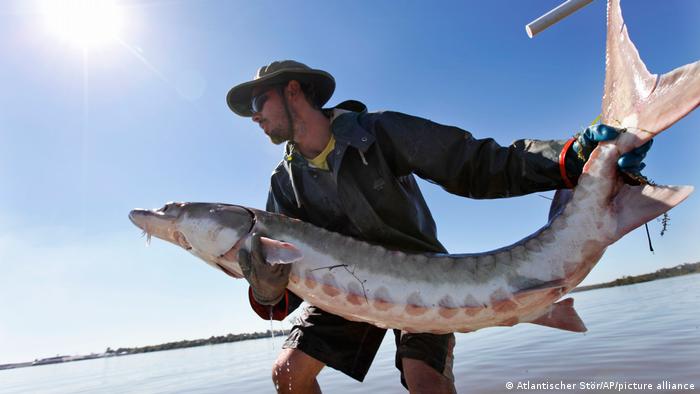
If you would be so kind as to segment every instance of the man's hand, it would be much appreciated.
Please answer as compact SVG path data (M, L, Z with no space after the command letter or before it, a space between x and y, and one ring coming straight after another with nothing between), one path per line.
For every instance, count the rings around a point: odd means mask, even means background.
M251 286L253 296L258 303L265 305L275 305L283 298L288 281L289 273L292 267L291 264L279 264L271 265L266 262L263 253L260 239L261 235L254 232L251 236L251 251L249 252L243 248L240 249L238 256L238 261L244 276Z
M588 127L583 132L579 134L576 140L573 144L573 150L584 164L600 141L614 140L624 130L602 124L597 124ZM618 168L633 181L645 178L641 175L641 171L645 166L643 161L653 142L653 139L643 145L629 152L622 155L618 161ZM625 181L631 181L626 177Z

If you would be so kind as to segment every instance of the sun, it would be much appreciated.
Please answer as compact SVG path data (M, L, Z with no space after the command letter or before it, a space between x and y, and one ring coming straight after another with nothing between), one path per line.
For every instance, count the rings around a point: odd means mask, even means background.
M101 46L114 41L120 36L123 26L123 14L122 9L115 0L43 0L42 9L48 29L54 34L67 43L87 49L92 47Z

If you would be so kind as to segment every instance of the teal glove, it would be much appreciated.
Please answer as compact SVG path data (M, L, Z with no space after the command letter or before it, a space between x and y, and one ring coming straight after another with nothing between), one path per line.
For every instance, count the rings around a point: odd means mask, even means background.
M578 135L572 147L583 165L587 161L591 153L595 148L599 142L613 140L625 129L620 129L610 126L602 124L597 124L588 127ZM639 184L641 180L647 181L645 177L641 175L641 171L645 166L643 161L653 142L653 139L643 145L629 152L622 155L618 160L618 167L624 175L625 182L631 184Z
M640 178L646 180L646 178L641 174L641 170L645 168L646 164L642 162L653 143L653 140L649 140L648 142L637 148L621 156L617 163L620 170L625 174L633 177L634 178Z

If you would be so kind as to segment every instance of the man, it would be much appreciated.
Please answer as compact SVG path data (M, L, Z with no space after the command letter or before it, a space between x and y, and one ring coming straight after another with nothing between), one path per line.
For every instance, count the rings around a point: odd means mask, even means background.
M598 141L615 138L620 130L602 125L590 128L576 138L566 141L518 140L508 147L501 147L491 139L475 139L467 131L396 112L368 113L364 105L355 101L346 101L331 109L321 109L334 92L335 82L330 74L291 60L273 62L259 69L254 80L232 87L226 100L232 112L256 122L276 145L286 142L286 155L272 174L267 210L303 220L324 228L386 247L404 251L447 253L436 237L436 226L414 178L414 174L440 185L448 192L471 198L498 198L569 187L573 187L586 159ZM364 378L386 331L365 323L351 322L310 305L293 328L273 368L273 380L279 392L321 392L316 377L326 364L360 381ZM455 393L452 369L454 335L411 334L394 331L397 348L395 363L401 374L401 383L413 393ZM249 298L254 310L264 319L281 320L302 303L299 297L286 290L290 265L266 265L259 244L260 234L254 234L252 252L240 251L239 262L250 285ZM648 145L627 156L624 165L628 171L638 173Z

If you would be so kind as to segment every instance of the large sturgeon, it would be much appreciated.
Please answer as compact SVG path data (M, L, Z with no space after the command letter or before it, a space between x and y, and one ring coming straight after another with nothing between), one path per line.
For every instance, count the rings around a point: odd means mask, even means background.
M617 140L599 144L586 164L575 191L558 191L548 223L532 235L510 246L484 253L452 255L426 254L408 254L346 237L285 216L234 205L205 203L170 203L157 210L132 210L129 218L146 233L183 247L212 266L236 278L242 277L236 254L240 248L249 248L250 233L259 232L266 235L262 242L268 263L293 263L288 289L312 304L348 319L413 332L443 333L472 331L489 326L507 326L527 322L573 331L585 331L585 327L573 308L573 299L556 302L584 279L610 245L635 228L676 206L692 192L692 186L631 186L624 184L618 172L616 162L621 155L641 145L691 111L700 104L700 61L690 64L660 76L649 74L629 36L623 21L618 0L611 0L608 5L606 72L602 122L628 129Z

